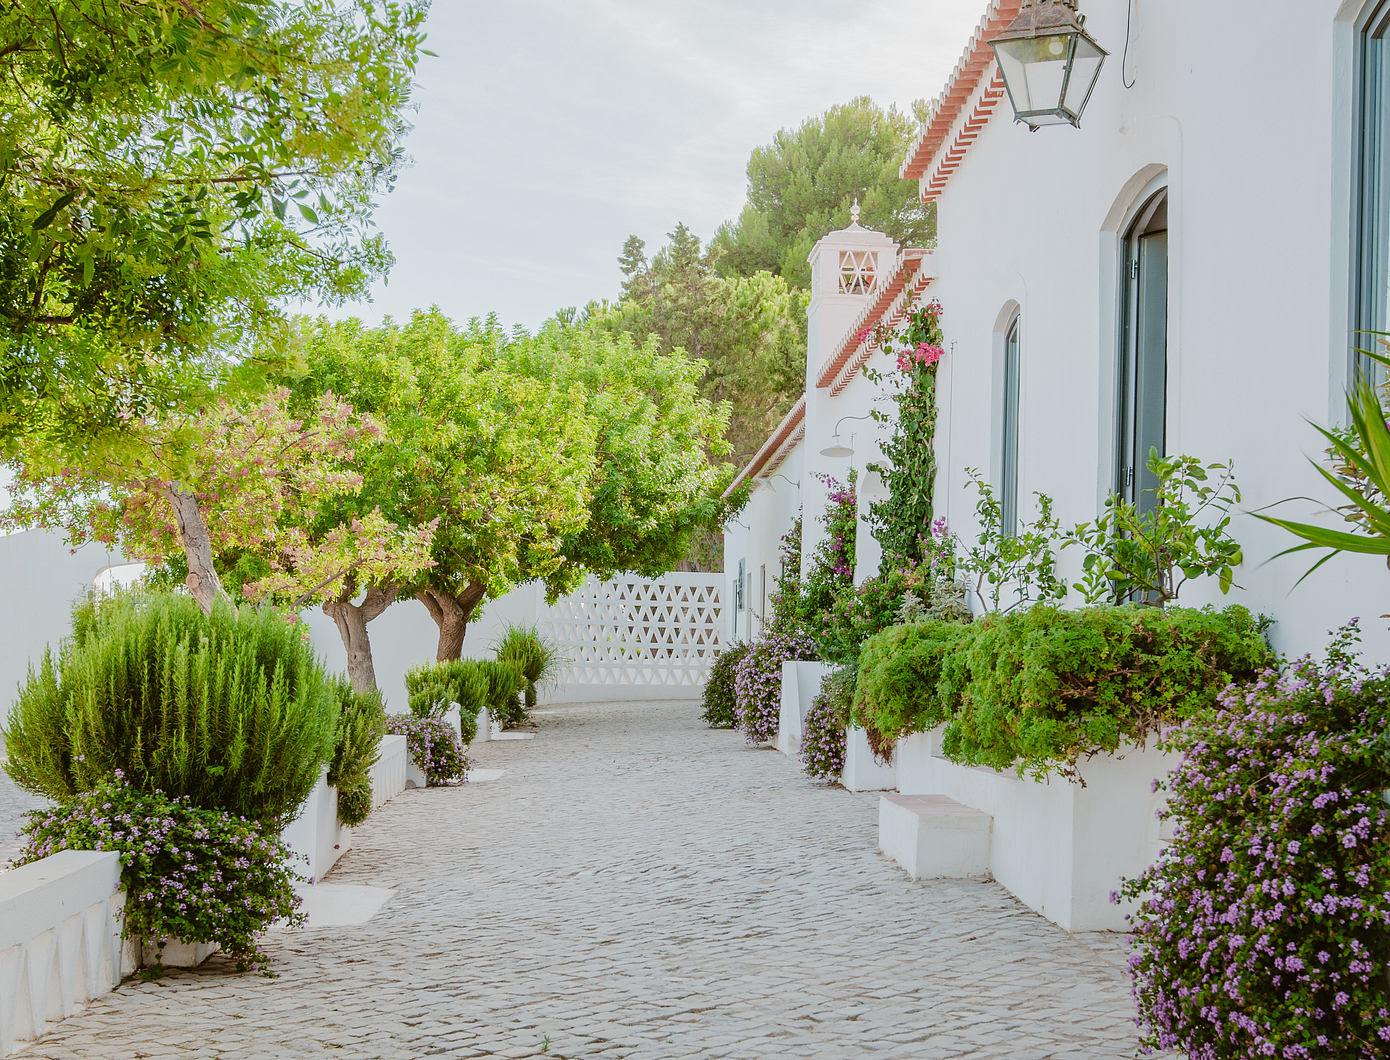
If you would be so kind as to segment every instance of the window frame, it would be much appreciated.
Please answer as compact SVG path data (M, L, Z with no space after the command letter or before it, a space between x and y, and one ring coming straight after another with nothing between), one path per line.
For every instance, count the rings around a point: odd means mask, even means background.
M1370 4L1356 27L1355 138L1352 252L1352 342L1348 351L1350 381L1375 377L1373 361L1356 351L1370 341L1363 333L1390 330L1390 211L1390 73L1390 0Z
M1004 328L1000 384L1000 486L1001 530L1007 535L1011 536L1017 533L1019 514L1019 485L1021 394L1021 312L1015 311Z

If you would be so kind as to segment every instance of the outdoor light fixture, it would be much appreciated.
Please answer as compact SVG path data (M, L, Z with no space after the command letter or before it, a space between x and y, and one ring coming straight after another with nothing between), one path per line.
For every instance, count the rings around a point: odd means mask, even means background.
M836 423L832 437L831 445L819 451L822 456L837 458L846 458L854 455L853 448L840 442L839 426L846 422L854 420L867 420L873 417L865 414L864 416L844 416Z
M1023 0L1021 11L1007 29L991 43L1017 119L1035 131L1041 126L1066 123L1077 126L1094 88L1107 53L1084 31L1085 16L1078 13L1078 0Z

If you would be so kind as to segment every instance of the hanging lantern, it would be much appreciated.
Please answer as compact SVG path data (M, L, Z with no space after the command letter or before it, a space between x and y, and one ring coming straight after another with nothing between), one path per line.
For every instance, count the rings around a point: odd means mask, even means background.
M1018 122L1027 123L1034 132L1043 125L1068 123L1076 127L1096 84L1107 53L1084 30L1085 17L1077 12L1078 0L1024 0L1018 16L1002 34L991 43Z

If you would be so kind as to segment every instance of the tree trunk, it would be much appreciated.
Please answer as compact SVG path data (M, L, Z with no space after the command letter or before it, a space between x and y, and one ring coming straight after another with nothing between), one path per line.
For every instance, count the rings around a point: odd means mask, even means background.
M322 603L322 610L335 621L346 652L348 675L354 690L361 692L377 690L372 652L367 625L395 601L398 589L392 585L369 587L361 605L354 604L355 587L350 582L338 599Z
M467 626L473 614L486 592L483 583L471 582L461 594L455 595L429 586L415 594L440 629L436 657L437 661L460 660Z
M186 582L190 592L206 613L210 613L214 602L219 597L226 599L227 595L215 570L210 535L194 494L176 486L167 487L166 495L175 514L178 532L185 554L189 572Z

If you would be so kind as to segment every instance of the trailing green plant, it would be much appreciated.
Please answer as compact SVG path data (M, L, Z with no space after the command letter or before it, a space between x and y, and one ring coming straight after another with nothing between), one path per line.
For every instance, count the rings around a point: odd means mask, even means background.
M371 811L372 793L370 770L379 758L381 740L386 730L384 705L379 691L356 692L346 678L338 678L333 683L339 706L339 712L335 750L327 775L327 782L338 789L338 819L348 826L360 824Z
M290 868L292 853L273 830L265 830L262 823L213 808L196 806L187 798L142 791L127 785L118 772L53 808L31 811L22 832L24 846L12 864L22 866L63 850L106 850L121 854L121 883L126 899L123 933L161 947L169 938L217 944L243 967L268 968L269 959L258 943L263 933L278 920L296 926L305 920L293 885L298 877Z
M737 708L735 684L738 666L751 647L748 642L735 641L716 655L702 695L702 720L712 728L733 728L737 723Z
M1366 670L1355 659L1355 624L1336 638L1324 663L1301 658L1283 675L1268 670L1250 684L1229 688L1218 706L1166 735L1167 746L1184 754L1180 764L1162 785L1171 794L1163 816L1172 824L1172 840L1153 867L1123 885L1120 895L1136 903L1129 966L1145 1045L1202 1060L1275 1056L1308 1060L1370 1060L1390 1055L1390 811L1382 794L1390 787L1390 769L1382 750L1390 738L1390 670Z
M898 331L881 328L860 334L861 341L868 339L896 358L897 370L893 375L894 433L882 446L884 461L869 466L880 475L888 491L888 497L870 505L867 520L883 550L883 571L900 562L923 562L928 559L927 530L933 520L933 489L936 472L934 433L937 418L936 379L939 363L944 354L940 303L935 300L912 309ZM877 410L872 414L881 422L889 422L890 416Z
M541 635L537 626L510 624L505 627L502 637L495 647L494 652L499 661L510 663L518 669L524 681L524 715L528 717L537 704L539 687L555 677L564 663L563 654L557 645Z
M992 486L980 477L976 469L967 468L965 472L977 491L976 517L979 535L975 545L958 555L959 570L970 583L982 609L990 613L1008 613L1022 606L1062 599L1066 594L1066 584L1057 574L1053 547L1061 529L1052 512L1052 498L1040 492L1035 493L1038 512L1032 524L1019 517L1013 530L1005 527L1002 506L995 496ZM1004 602L1011 593L1012 601L1005 606Z
M386 719L387 733L407 736L409 752L415 764L425 776L428 787L466 781L466 773L472 767L458 733L453 726L441 718L422 718L406 715L388 715Z
M21 788L63 802L121 771L128 787L187 799L196 807L220 809L263 822L286 821L296 813L333 756L340 712L333 687L293 620L268 608L234 607L220 600L206 616L195 599L180 593L153 593L90 601L77 607L72 638L46 655L21 688L6 727L7 772Z
M929 622L893 628L869 640L862 655L855 714L860 723L889 745L897 736L943 725L942 748L947 757L963 764L1017 769L1020 774L1075 776L1079 759L1096 753L1116 751L1124 741L1141 744L1163 727L1211 709L1220 691L1233 681L1248 680L1272 663L1273 657L1263 635L1266 624L1239 606L1220 611L1177 608L1163 610L1136 605L1094 607L1074 612L1040 604L1028 610L992 617L968 626Z
M1233 507L1241 500L1231 464L1205 464L1191 456L1162 457L1151 447L1148 466L1158 483L1151 491L1155 503L1146 510L1115 493L1109 497L1095 522L1078 524L1067 537L1064 546L1077 545L1084 551L1082 579L1073 585L1088 602L1128 602L1164 606L1176 600L1188 580L1215 576L1224 595L1234 586L1234 570L1244 561L1239 544L1227 533Z
M890 627L866 641L861 656L850 720L865 730L876 754L888 761L895 739L907 734L926 731L948 721L958 709L961 693L967 678L964 654L974 635L973 627L958 622L931 620Z
M1390 407L1390 376L1381 383L1379 392L1363 377L1346 397L1351 423L1341 430L1314 425L1328 443L1332 469L1313 463L1317 471L1349 502L1339 509L1343 518L1354 526L1351 531L1331 529L1315 524L1279 518L1257 512L1252 514L1303 539L1303 543L1286 549L1280 555L1322 548L1327 552L1300 578L1300 582L1337 554L1347 552L1384 556L1390 566L1390 451L1390 427L1387 423L1387 411ZM1384 367L1390 367L1390 342L1375 332L1381 351L1363 350L1357 351ZM1288 498L1279 504L1299 498Z
M814 779L838 782L844 767L847 742L846 730L851 718L858 667L846 664L827 674L805 717L799 756L805 772Z

